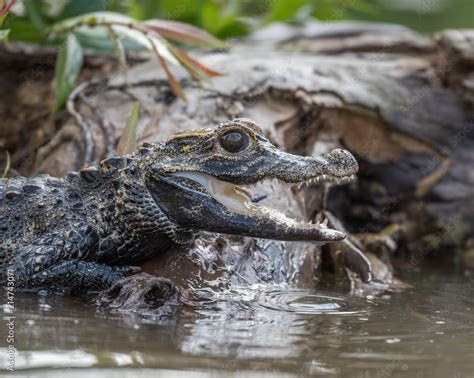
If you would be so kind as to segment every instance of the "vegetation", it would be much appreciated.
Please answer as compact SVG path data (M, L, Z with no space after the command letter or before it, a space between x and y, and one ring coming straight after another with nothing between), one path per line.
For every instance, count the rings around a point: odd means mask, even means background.
M170 41L201 46L224 47L223 43L213 35L224 38L236 37L249 33L252 28L275 21L287 20L308 17L312 15L324 18L332 17L331 10L336 6L340 8L349 5L355 9L354 0L332 0L332 6L328 0L321 0L317 2L304 0L272 0L252 2L247 1L179 0L165 0L161 1L143 0L119 1L115 0L99 1L77 0L72 1L32 0L0 0L0 23L4 23L4 28L0 32L0 38L39 44L55 45L59 47L56 69L56 93L55 112L63 106L74 87L82 65L84 48L95 50L97 53L112 52L116 54L122 73L126 76L127 60L126 53L131 50L144 49L151 51L159 61L167 75L170 86L176 96L185 99L184 93L167 65L182 65L196 80L201 80L208 76L216 76L220 74L198 62ZM357 2L357 7L362 10L367 9L364 2Z
M245 35L258 28L277 21L303 21L313 17L322 20L334 20L356 18L380 21L387 19L387 12L382 11L384 6L391 8L390 16L398 13L416 25L429 24L430 15L440 14L439 3L427 0L415 0L408 5L404 2L395 9L393 3L380 0L139 0L0 0L0 39L25 42L37 44L58 46L58 57L56 69L57 92L55 110L60 109L73 89L83 61L82 56L85 48L98 53L115 53L124 76L127 68L126 51L144 49L151 51L162 65L175 95L184 99L184 95L178 83L174 78L168 65L178 65L184 67L197 81L220 74L201 64L181 49L181 44L216 47L223 47L221 40ZM451 0L445 2L441 13L449 13L449 9L454 8L460 26L472 25L472 3L468 0ZM446 3L456 5L457 7L447 7Z

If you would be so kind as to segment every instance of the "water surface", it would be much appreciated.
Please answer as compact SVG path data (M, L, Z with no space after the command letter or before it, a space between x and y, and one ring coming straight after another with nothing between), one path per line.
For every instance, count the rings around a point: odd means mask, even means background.
M332 290L316 291L293 290L278 286L257 286L236 288L219 296L215 301L204 303L195 311L181 310L174 319L141 318L104 313L84 301L57 297L42 297L32 294L17 294L15 300L15 375L54 377L193 377L222 376L251 377L258 376L281 377L305 375L371 377L474 377L474 276L459 272L428 269L401 278L415 286L401 293L387 293L381 296L356 297ZM2 314L0 366L6 366L6 318L12 315L4 305Z

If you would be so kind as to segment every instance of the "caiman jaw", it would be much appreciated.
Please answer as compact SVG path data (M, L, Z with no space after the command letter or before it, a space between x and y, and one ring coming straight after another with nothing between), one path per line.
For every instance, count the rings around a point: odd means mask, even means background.
M334 241L343 239L346 236L341 232L327 227L327 220L322 223L302 222L291 218L277 210L262 206L257 205L251 201L252 194L245 188L252 185L237 185L217 179L207 174L194 172L177 172L172 175L193 180L203 186L208 194L232 212L248 216L261 221L266 220L286 227L289 233L294 232L296 236L287 238L290 240L298 240L297 231L301 231L307 235L300 240L327 241ZM290 185L296 187L318 183L334 183L341 184L351 181L354 177L353 175L344 177L337 177L325 174L297 183L291 183ZM308 235L314 233L312 238Z
M350 152L342 149L336 149L322 156L306 156L294 155L281 150L271 143L255 123L247 119L237 119L222 124L214 130L210 129L187 132L170 137L164 147L165 154L147 169L147 185L157 204L170 220L185 229L205 231L287 241L309 241L321 244L344 239L344 233L328 228L326 224L315 224L297 221L276 210L263 207L253 203L246 187L268 179L276 179L288 184L299 186L311 183L335 184L348 181L358 170L358 164Z

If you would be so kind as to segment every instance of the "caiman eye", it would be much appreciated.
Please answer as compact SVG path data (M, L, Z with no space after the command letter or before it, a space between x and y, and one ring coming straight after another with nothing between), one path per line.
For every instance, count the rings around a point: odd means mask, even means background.
M232 131L225 134L220 137L220 143L223 148L227 151L232 153L236 153L242 151L247 147L248 143L248 136L243 133L239 131Z

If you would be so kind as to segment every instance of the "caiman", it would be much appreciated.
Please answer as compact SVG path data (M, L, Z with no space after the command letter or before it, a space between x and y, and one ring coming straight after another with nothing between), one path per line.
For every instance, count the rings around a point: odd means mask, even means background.
M134 153L104 160L98 164L59 178L44 175L32 178L18 177L0 180L0 269L2 282L14 274L16 288L37 290L43 288L66 293L75 293L99 290L109 287L120 279L137 271L134 266L169 248L175 244L189 244L199 230L287 241L310 241L320 244L342 240L345 236L343 232L328 227L325 223L317 224L295 220L276 210L259 206L251 197L245 187L269 179L276 179L292 185L314 182L335 182L346 181L358 171L358 164L347 150L337 149L321 157L298 156L281 151L266 138L258 125L247 119L236 119L220 124L216 128L183 132L171 136L165 142L145 143Z

